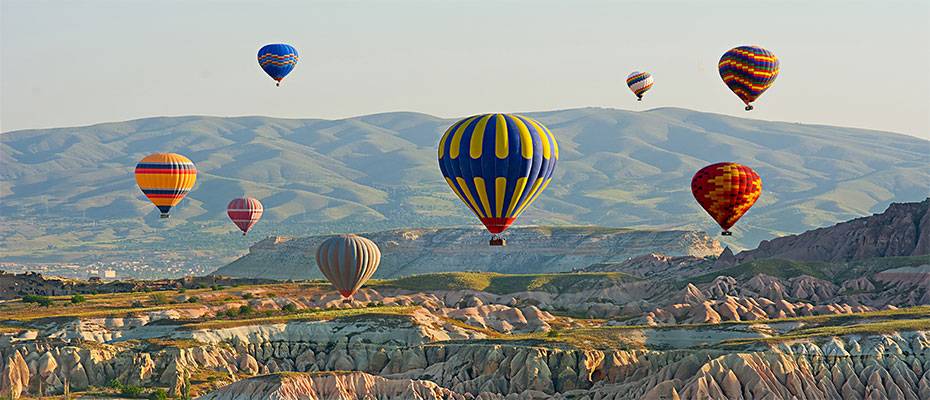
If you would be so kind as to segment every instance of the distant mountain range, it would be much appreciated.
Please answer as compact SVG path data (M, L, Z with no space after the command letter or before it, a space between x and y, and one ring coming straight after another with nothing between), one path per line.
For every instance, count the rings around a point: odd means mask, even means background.
M198 257L218 257L216 267L243 251L250 241L240 238L224 214L228 199L245 194L262 199L266 213L251 237L462 225L477 223L443 182L436 164L435 146L444 130L454 121L416 113L399 112L333 120L250 117L162 117L82 127L6 132L0 136L0 215L0 247L5 259L26 260L166 250ZM930 141L897 134L857 129L753 120L667 107L643 112L587 108L526 114L546 124L558 138L562 155L552 185L517 224L563 224L662 229L700 229L715 234L718 230L692 198L689 185L692 174L705 164L731 160L751 166L762 176L764 193L758 203L737 225L730 246L755 247L761 240L803 231L883 210L891 202L923 200L930 194ZM135 186L132 166L145 155L159 150L183 153L196 163L200 174L193 192L173 212L170 220L162 220Z

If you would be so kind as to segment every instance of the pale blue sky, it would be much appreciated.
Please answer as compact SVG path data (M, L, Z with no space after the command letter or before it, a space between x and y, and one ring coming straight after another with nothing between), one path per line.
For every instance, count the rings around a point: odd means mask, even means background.
M252 2L108 1L45 2L32 0L2 0L2 63L0 71L0 130L82 125L160 115L258 115L301 118L335 118L390 111L418 111L448 118L484 112L536 111L591 106L636 110L672 106L764 119L881 129L928 137L930 127L930 1L776 1L518 2L334 1ZM750 113L743 112L741 103L721 82L715 68L720 55L732 46L755 43L774 51L782 61L781 76ZM256 65L256 49L269 42L288 42L299 49L302 61L280 89ZM651 71L657 82L641 104L625 87L625 76L635 68Z

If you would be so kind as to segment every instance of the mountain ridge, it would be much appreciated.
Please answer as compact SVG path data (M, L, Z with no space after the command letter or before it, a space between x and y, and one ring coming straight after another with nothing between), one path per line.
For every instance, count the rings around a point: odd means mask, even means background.
M228 199L246 194L262 199L267 212L253 232L258 236L278 235L299 236L336 232L476 224L474 218L444 184L435 163L435 145L452 120L414 112L391 112L341 119L279 119L259 116L225 117L158 117L80 127L4 132L0 150L5 168L0 173L0 209L7 223L0 231L6 258L81 257L89 250L117 240L125 248L145 248L156 237L159 248L176 251L198 250L227 260L243 248L224 214ZM882 210L888 203L924 199L930 192L921 182L930 181L930 142L905 135L861 129L760 121L668 107L639 112L593 108L526 113L547 125L557 136L563 153L552 185L517 224L596 224L615 227L718 230L691 197L688 184L693 171L712 162L727 160L749 165L762 175L764 192L758 204L736 226L737 237L726 239L736 248L754 247L757 242ZM135 185L130 168L144 155L157 151L178 151L193 159L201 174L193 191L174 211L169 221L159 221Z

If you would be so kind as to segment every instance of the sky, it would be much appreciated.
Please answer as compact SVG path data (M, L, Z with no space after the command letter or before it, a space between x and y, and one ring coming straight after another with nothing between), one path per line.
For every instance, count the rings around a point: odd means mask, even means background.
M155 116L194 115L257 115L292 118L339 118L393 111L416 111L449 118L487 112L528 112L593 106L637 110L670 106L761 119L867 128L930 138L930 3L926 1L655 1L633 2L554 1L196 1L78 1L0 0L0 131L83 125ZM749 113L720 80L715 64L729 48L749 44L762 45L781 59L781 72L773 87L756 102L756 109ZM288 42L300 50L300 63L279 89L256 65L257 48L271 42ZM640 103L626 87L624 78L634 70L650 71L656 84Z

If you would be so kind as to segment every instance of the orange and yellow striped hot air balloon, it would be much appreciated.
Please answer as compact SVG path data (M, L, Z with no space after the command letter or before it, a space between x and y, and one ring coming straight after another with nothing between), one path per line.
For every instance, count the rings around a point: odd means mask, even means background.
M723 229L722 235L727 236L731 235L730 229L753 205L760 196L762 189L762 181L758 174L749 167L731 162L724 162L710 165L699 170L692 179L692 193L697 201L713 218Z
M196 168L192 161L186 157L175 153L154 153L143 158L137 165L135 171L135 177L138 185L147 198L161 211L161 218L168 218L170 209L181 201L193 187L196 181Z

